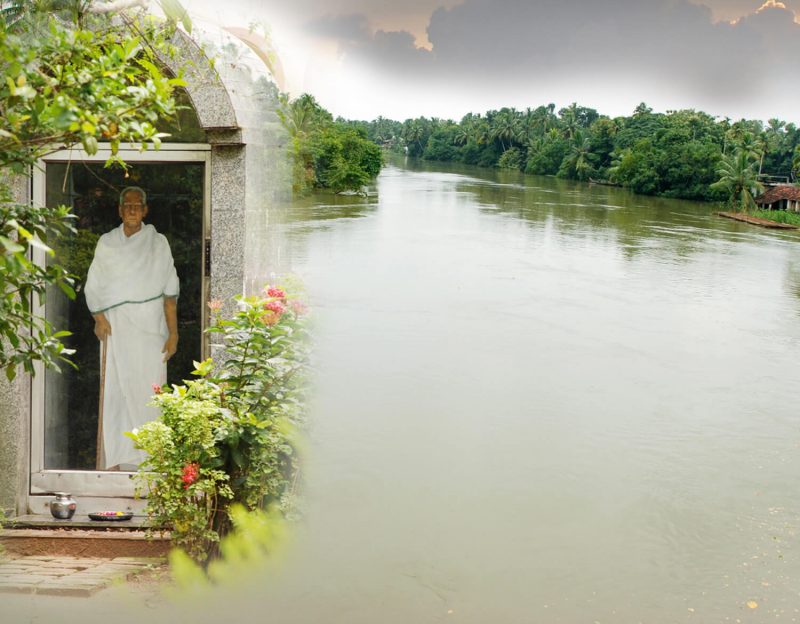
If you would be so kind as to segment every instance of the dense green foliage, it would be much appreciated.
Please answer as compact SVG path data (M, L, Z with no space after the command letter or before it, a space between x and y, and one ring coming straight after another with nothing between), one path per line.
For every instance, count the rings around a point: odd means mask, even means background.
M770 220L781 223L784 223L800 227L800 213L784 210L753 210L750 214L756 217Z
M114 153L122 142L157 145L161 137L155 122L176 112L172 89L183 84L182 80L168 77L158 68L157 55L170 53L165 40L169 33L153 22L132 18L92 14L92 2L65 0L61 2L2 2L0 14L0 65L4 79L0 87L0 169L4 178L0 186L0 299L0 364L11 379L20 367L32 374L34 361L40 360L55 367L69 355L60 340L63 335L36 313L35 304L42 301L47 287L57 286L73 298L73 276L55 262L44 268L31 261L31 248L39 248L52 258L52 247L61 236L74 231L69 209L14 204L9 184L11 176L25 174L45 154L64 147L81 144L88 153L96 153L100 139L108 141Z
M273 504L287 512L291 510L292 486L298 471L294 449L295 431L303 420L308 338L304 303L281 288L267 286L262 297L238 298L238 311L229 319L218 314L221 302L210 303L215 318L208 332L221 335L225 347L224 360L216 364L210 359L198 365L195 373L202 378L169 388L155 388L154 404L160 408L162 417L129 434L137 447L149 455L140 467L139 478L148 498L148 511L158 527L170 527L173 543L199 563L215 552L217 542L231 530L231 507L238 504L251 511Z
M551 104L521 111L509 107L483 114L467 114L459 122L423 117L400 122L379 118L371 122L348 122L384 148L433 161L453 161L484 166L517 169L531 174L550 175L579 180L599 180L621 185L643 194L704 200L731 200L734 204L749 203L759 180L776 179L791 180L800 168L800 128L773 118L765 125L761 121L717 119L701 111L685 110L658 113L641 103L630 116L609 118L592 109L573 104L558 111Z
M379 147L367 138L366 132L339 120L334 121L331 114L320 106L311 95L305 94L292 101L285 102L282 118L292 138L294 157L294 191L301 194L313 188L329 189L335 192L350 191L359 191L379 173L383 163L382 153Z

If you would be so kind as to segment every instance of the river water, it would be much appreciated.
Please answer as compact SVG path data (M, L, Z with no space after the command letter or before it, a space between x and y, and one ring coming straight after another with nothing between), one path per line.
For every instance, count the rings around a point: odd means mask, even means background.
M620 189L480 169L432 168L399 163L386 167L368 198L320 196L297 203L284 227L295 272L304 277L315 309L317 381L308 451L306 519L285 580L271 603L281 622L539 622L544 623L800 621L800 548L798 544L800 425L797 394L800 351L800 234L764 230L713 216L711 205L637 196Z

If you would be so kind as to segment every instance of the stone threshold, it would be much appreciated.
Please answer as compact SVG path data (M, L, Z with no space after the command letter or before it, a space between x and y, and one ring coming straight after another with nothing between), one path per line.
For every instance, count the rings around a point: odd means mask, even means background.
M39 556L14 556L13 554L0 560L0 593L15 593L80 597L87 597L118 582L123 582L135 575L165 565L165 559L161 557L116 557L111 559L105 558L38 555Z
M57 525L52 528L40 527L33 528L18 524L13 528L0 529L0 546L11 556L21 557L30 556L53 556L113 559L120 557L161 557L166 555L170 548L169 532L149 534L141 527L102 527L92 526L84 528L80 525Z

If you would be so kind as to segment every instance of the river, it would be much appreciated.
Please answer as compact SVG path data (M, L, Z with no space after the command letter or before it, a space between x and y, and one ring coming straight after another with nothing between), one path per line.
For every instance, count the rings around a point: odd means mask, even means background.
M762 229L716 217L711 205L637 196L623 190L499 171L401 163L386 166L368 197L315 196L298 202L271 226L288 264L304 279L313 305L315 386L303 462L304 514L273 575L234 580L219 592L191 593L171 608L156 599L141 610L134 598L110 593L91 600L14 595L0 600L0 608L39 613L8 621L114 621L277 622L281 624L632 624L797 622L800 618L800 548L798 544L800 435L797 393L800 345L800 234Z
M368 198L318 196L296 203L284 228L294 269L306 282L315 308L317 381L307 456L307 518L276 608L282 622L534 622L549 623L799 621L800 554L797 541L800 462L800 418L797 395L800 348L800 236L765 230L715 217L709 204L637 196L619 189L488 170L395 163L384 170Z

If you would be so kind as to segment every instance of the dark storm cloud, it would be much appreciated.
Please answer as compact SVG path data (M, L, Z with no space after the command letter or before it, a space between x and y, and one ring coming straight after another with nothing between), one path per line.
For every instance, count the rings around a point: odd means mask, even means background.
M383 66L399 65L414 68L430 62L431 56L428 50L416 47L413 35L405 31L393 31L389 32L378 30L367 48L373 60Z
M335 39L344 42L360 42L367 41L370 37L368 18L362 14L348 14L346 15L326 15L315 19L306 23L305 28L309 33L322 37Z
M413 37L407 32L379 33L343 46L344 57L391 73L400 78L464 84L477 81L489 88L541 93L540 100L547 100L547 85L570 83L579 97L582 83L610 93L598 93L598 100L607 99L614 89L639 88L639 100L662 99L725 111L727 103L735 99L737 105L756 102L779 76L788 74L795 59L800 58L800 29L791 10L773 6L757 11L759 2L751 3L753 13L733 24L715 21L709 8L686 0L594 0L591 4L580 0L466 0L456 7L438 9L432 13L427 31L431 52L415 48ZM783 97L798 97L800 88L787 78Z
M593 69L600 71L620 67L652 67L654 62L659 70L674 66L697 41L714 37L709 9L686 2L642 2L638 0L596 0L592 3L564 0L542 0L532 3L521 0L469 0L454 9L438 9L433 15L427 32L438 61L453 70L466 61L471 67L493 72L528 67L538 73L551 71Z

